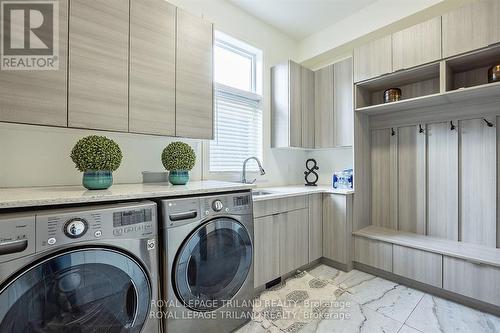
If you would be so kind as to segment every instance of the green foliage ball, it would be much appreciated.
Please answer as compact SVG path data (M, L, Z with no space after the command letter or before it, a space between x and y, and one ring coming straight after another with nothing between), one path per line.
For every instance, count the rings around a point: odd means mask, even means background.
M178 141L170 143L163 151L161 157L163 165L167 171L178 170L184 170L189 171L194 167L196 159L196 155L193 149L188 144Z
M80 139L75 145L71 152L70 156L76 167L79 171L84 172L90 170L115 171L120 166L122 159L122 153L120 148L116 142L104 136L91 135Z

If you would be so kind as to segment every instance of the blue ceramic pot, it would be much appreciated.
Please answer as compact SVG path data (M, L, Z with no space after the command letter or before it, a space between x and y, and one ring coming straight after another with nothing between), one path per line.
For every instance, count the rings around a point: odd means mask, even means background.
M169 180L171 184L176 185L185 185L189 180L189 172L186 170L173 170L169 172Z
M111 171L96 170L88 170L83 173L83 178L82 183L84 187L90 190L101 190L109 188L113 183L113 177Z

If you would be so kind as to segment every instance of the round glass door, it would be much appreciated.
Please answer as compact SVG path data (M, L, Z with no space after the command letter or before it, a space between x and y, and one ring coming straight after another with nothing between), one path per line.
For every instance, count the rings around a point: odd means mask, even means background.
M13 333L39 332L50 333L89 333L106 332L112 333L139 332L147 318L151 296L150 284L146 273L134 259L120 252L106 249L79 249L48 258L20 273L0 291L0 332Z
M173 270L173 280L176 294L186 307L196 311L212 311L221 307L235 296L245 281L251 268L252 258L252 246L250 237L246 229L238 221L228 218L219 218L210 221L196 229L183 245L177 254Z

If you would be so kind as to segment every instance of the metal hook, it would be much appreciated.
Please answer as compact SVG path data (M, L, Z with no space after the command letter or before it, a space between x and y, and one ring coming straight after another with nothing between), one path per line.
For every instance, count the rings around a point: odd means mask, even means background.
M489 127L494 127L494 124L487 120L488 119L483 118L483 120L487 125Z
M455 130L456 128L456 127L453 123L453 121L450 121L450 130Z
M391 128L391 136L395 136L396 134L394 128Z
M424 130L421 124L419 124L419 133L424 133Z

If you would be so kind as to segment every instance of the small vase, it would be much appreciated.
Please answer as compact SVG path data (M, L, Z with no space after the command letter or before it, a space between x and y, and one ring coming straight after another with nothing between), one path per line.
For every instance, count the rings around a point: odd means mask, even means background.
M189 172L186 170L173 170L169 172L169 180L171 184L176 185L185 185L189 180Z
M83 173L83 178L82 183L84 187L90 190L101 190L109 188L113 183L113 177L111 171L99 170L88 170Z

